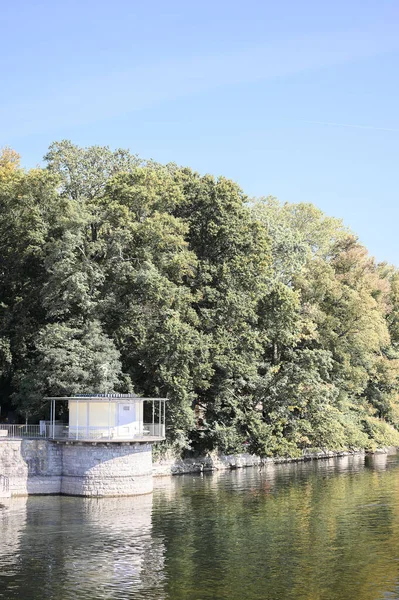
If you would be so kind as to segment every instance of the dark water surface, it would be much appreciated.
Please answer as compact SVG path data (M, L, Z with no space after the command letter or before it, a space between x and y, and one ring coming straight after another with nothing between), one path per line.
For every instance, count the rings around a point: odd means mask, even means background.
M157 480L154 495L127 499L88 499L61 497L33 497L26 499L0 500L0 598L8 600L97 600L101 599L198 600L366 600L399 599L399 456L378 455L373 457L355 457L196 476L186 476Z

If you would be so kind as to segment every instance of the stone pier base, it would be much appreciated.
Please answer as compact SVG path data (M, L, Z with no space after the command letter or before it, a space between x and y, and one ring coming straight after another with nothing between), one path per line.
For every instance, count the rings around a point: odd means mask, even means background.
M89 496L130 496L149 493L153 491L152 468L152 450L150 444L128 443L105 443L77 442L62 444L62 470L61 493L66 495Z
M0 494L15 496L59 494L93 497L112 496L133 496L150 493L153 489L152 468L152 447L150 443L125 442L76 442L72 441L60 442L48 440L13 440L0 440L0 474L7 478L7 490L0 488Z

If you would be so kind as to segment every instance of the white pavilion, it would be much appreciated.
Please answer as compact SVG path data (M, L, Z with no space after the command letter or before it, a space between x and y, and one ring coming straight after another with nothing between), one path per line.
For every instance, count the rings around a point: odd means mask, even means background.
M51 439L59 440L100 441L136 441L155 442L165 439L165 420L166 398L144 398L131 394L92 394L66 397L53 397L47 398L50 402L50 420L47 424L47 436ZM59 402L67 404L69 416L68 424L60 423L56 418L57 411L56 407Z

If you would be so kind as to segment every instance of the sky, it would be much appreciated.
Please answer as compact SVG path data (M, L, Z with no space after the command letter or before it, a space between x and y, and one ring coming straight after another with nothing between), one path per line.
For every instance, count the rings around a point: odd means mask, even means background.
M284 202L312 202L331 216L342 218L377 259L399 265L398 227L399 223L398 171L399 113L399 2L395 0L351 0L328 2L301 0L245 0L175 0L146 2L131 0L70 0L66 2L18 0L6 4L3 0L0 15L0 45L3 57L0 81L0 146L11 146L21 154L24 167L39 165L51 141L69 139L83 147L96 144L127 148L145 158L186 165L204 174L224 175L238 182L248 196L274 195Z

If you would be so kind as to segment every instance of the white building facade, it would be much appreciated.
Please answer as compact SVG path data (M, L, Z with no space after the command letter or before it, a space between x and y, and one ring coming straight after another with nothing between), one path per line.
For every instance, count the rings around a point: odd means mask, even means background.
M51 406L48 436L51 439L66 439L86 441L96 440L119 441L127 440L138 441L159 441L165 439L165 422L166 398L143 398L130 394L99 394L97 395L85 395L49 398ZM60 419L60 414L68 407L68 423L61 424Z

